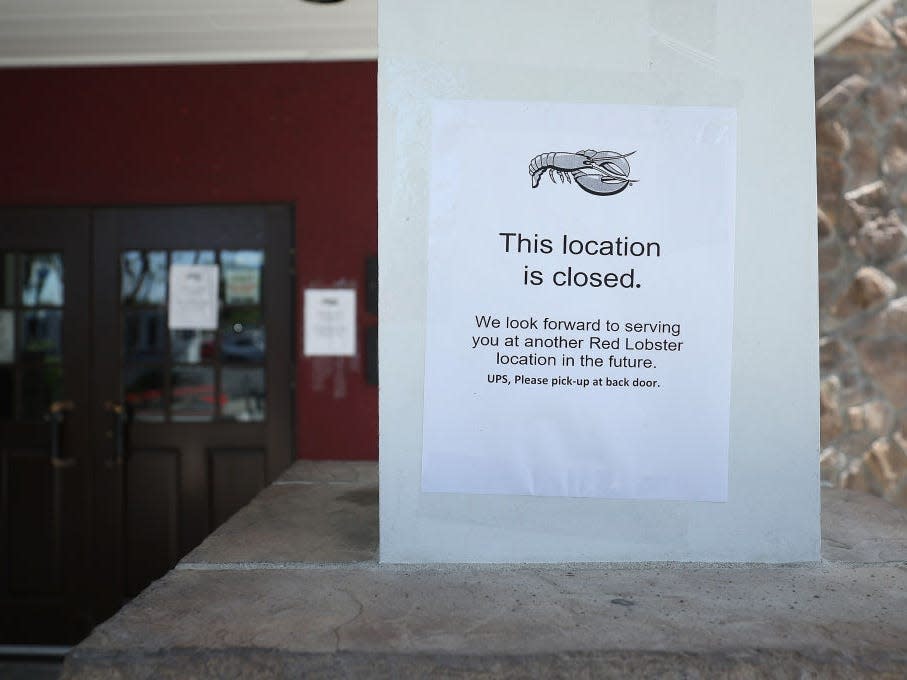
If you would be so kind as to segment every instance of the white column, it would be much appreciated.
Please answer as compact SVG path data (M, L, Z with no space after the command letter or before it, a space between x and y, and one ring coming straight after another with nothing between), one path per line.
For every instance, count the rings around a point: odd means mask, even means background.
M530 562L623 561L797 562L819 558L818 395L814 114L811 13L809 2L714 0L639 0L634 2L495 0L444 3L419 0L382 0L379 9L380 488L381 561L386 562ZM437 400L438 381L426 383L425 354L428 340L431 361L452 361L452 394L467 393L473 376L438 348L438 338L487 304L550 315L554 299L568 319L593 305L588 289L553 298L547 277L538 311L528 307L522 261L494 254L496 232L469 257L475 220L429 242L430 231L441 223L458 226L450 211L469 214L476 194L460 195L437 178L453 172L479 173L485 183L500 182L502 202L521 195L544 210L589 198L590 215L612 210L628 233L654 228L666 255L634 261L640 294L614 289L602 294L602 319L613 309L621 320L662 321L646 316L680 304L691 347L675 359L678 378L668 403L640 398L628 436L619 443L569 417L595 403L614 404L615 392L591 392L572 412L564 402L552 406L548 445L534 435L524 446L514 434L503 451L481 448L494 439L459 435L478 422L473 416L455 422L454 441L471 442L462 466L527 453L527 477L549 475L564 481L548 484L519 480L508 465L477 494L459 470L453 492L437 493L438 483L423 484L423 441L438 447L436 430L423 439L424 397ZM558 137L541 125L538 152L577 151L634 133L646 146L629 163L645 176L619 196L592 196L545 173L534 190L526 167L532 154L520 158L519 188L501 150L520 135L499 121L512 110L515 128L546 120L557 127L575 111L577 130L595 132L595 114L602 113L601 143L566 148L572 137ZM718 153L714 188L703 182L707 169L691 157L687 172L676 155L699 148L680 121L691 108L703 111L703 130L717 121L735 120L735 162L725 169ZM720 258L710 264L685 251L677 234L663 231L673 215L671 176L703 189L695 198L710 221L720 220L720 201L734 200L726 249L693 219L692 206L676 207L677 227L704 239L703 252ZM724 379L730 396L719 403L712 394L702 441L711 458L698 457L695 438L678 431L672 416L689 423L686 408ZM476 299L470 281L451 279L452 292L428 274L457 275L438 255L439 243L496 286L486 300ZM475 125L448 138L471 144L487 133L489 153L474 154L474 164L443 140L442 119L462 110ZM714 296L669 298L695 280L665 286L666 271L677 277L685 263L696 267L689 277L715 276ZM663 470L677 461L624 445L678 441L677 487ZM555 236L585 234L575 217L561 229L541 219L512 229ZM613 466L635 467L620 479L595 479L598 444ZM720 327L710 348L694 325L713 312ZM622 272L634 264L587 256L577 262ZM532 405L533 395L509 385L499 396ZM443 406L461 417L476 405L460 397ZM703 370L708 352L727 365L716 373ZM653 423L637 416L648 407L660 409ZM690 474L702 461L725 468ZM539 270L568 260L530 260ZM714 312L726 292L729 314ZM675 123L686 137L670 139ZM516 374L498 366L487 373ZM620 135L607 127L622 120ZM648 488L645 479L663 477Z

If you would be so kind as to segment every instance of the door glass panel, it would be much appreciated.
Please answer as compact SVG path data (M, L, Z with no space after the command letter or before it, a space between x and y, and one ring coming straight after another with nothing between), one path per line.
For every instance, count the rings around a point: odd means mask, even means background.
M121 305L123 376L123 394L134 419L155 422L207 421L219 416L230 420L250 422L265 420L265 383L266 335L262 308L264 250L130 250L121 253ZM168 267L175 264L220 264L220 313L219 330L169 329L167 323Z
M0 305L7 306L13 306L15 302L16 261L14 253L0 253Z
M265 419L265 381L263 368L240 368L224 367L221 372L221 412L224 419L246 422L251 421L261 421Z
M64 298L63 259L61 253L43 253L41 254L27 254L23 256L22 305L27 306L62 306Z
M123 321L123 355L126 361L153 359L162 359L166 349L165 313L163 309L143 309L137 310L125 311Z
M5 307L0 310L0 419L11 420L40 421L45 417L52 402L63 398L63 370L62 366L63 334L64 270L63 254L59 252L19 253L2 252L0 256L0 306Z
M121 301L127 305L162 305L166 302L168 269L167 264L167 253L163 251L125 251L121 257Z
M222 311L220 333L220 352L221 360L226 363L249 362L263 362L265 358L265 329L261 317L261 310L258 306L253 308L226 308Z
M15 352L16 338L16 314L14 310L6 309L0 309L0 364L14 363L16 356Z
M264 264L264 252L259 250L234 250L229 251L221 251L221 270L223 297L224 305L258 305L261 301L261 292L262 272Z
M139 421L161 422L165 417L164 386L164 365L132 365L126 367L123 373L123 397L129 411L131 419Z
M13 367L8 366L0 367L0 420L12 420L15 415L15 371Z
M173 421L191 421L210 420L214 417L216 388L215 381L215 372L213 367L195 366L179 366L172 369L172 389L171 412Z
M191 330L172 330L170 334L171 358L175 362L196 364L206 360L213 360L215 353L215 331Z
M171 256L171 264L216 264L216 255L214 251L206 251L184 250L182 251L172 251Z
M35 421L42 420L49 411L51 402L61 399L62 395L62 367L57 361L50 361L44 364L26 364L23 369L22 376L22 420Z
M30 360L39 359L60 358L62 349L62 310L43 310L25 311L22 315L22 347L21 354L23 359Z

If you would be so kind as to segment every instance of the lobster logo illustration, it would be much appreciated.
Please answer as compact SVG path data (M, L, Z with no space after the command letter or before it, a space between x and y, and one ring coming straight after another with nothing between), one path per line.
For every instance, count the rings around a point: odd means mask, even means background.
M612 151L597 151L590 149L574 153L562 152L551 152L537 155L530 161L529 170L532 180L532 187L537 188L546 171L553 183L558 176L561 183L574 181L579 188L591 194L601 196L612 196L620 193L638 181L630 178L630 164L628 160L636 151L624 154Z

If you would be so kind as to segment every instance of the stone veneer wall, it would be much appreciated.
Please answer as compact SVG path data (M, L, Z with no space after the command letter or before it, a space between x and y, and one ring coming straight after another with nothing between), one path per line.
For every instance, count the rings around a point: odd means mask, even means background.
M821 476L824 484L869 491L907 507L907 229L903 223L907 213L907 0L900 0L882 12L828 54L816 58L818 174L818 199L821 395ZM784 149L778 149L779 163L783 163Z

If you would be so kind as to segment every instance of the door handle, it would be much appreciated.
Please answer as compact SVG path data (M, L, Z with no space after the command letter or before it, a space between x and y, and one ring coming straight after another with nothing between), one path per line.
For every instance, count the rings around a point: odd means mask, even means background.
M75 407L73 402L68 400L51 402L48 413L45 416L45 420L50 424L51 432L51 444L50 461L53 467L58 468L66 468L74 466L77 461L73 458L62 457L61 446L62 427L65 419L65 413L72 411Z
M113 432L114 446L114 455L109 464L117 466L122 466L125 461L125 431L128 418L128 414L126 408L123 404L110 401L104 402L104 409L113 415L115 420Z

